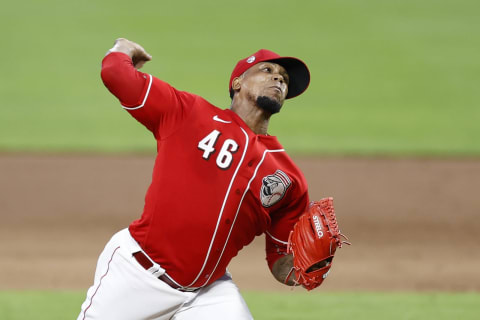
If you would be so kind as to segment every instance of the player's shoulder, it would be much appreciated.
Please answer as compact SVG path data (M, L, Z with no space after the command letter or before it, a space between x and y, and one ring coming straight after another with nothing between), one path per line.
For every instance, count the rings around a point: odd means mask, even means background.
M221 115L225 114L225 110L218 107L201 96L195 94L189 93L194 99L195 101L195 109L199 112L208 115Z

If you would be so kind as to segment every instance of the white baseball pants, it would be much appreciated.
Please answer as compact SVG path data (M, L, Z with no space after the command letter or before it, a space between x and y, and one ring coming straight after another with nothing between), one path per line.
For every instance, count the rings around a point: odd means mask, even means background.
M89 288L85 302L81 305L81 311L77 320L91 319L102 320L132 320L155 319L162 320L213 319L253 319L243 298L228 273L210 285L193 292L184 292L174 289L159 279L160 273L153 274L142 267L131 254L141 250L140 246L131 236L127 228L113 235L98 259L93 286ZM165 271L160 268L161 272Z

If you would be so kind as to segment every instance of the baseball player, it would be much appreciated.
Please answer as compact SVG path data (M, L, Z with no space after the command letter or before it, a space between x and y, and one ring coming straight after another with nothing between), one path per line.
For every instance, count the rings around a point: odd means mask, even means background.
M310 206L306 180L275 137L266 133L271 115L279 112L285 99L293 98L305 91L309 84L310 76L306 65L299 59L280 56L274 52L263 49L239 61L234 68L229 81L229 89L232 100L230 108L224 110L216 107L197 95L175 89L166 82L137 70L152 57L137 43L121 38L116 41L103 60L101 74L102 80L110 92L118 98L123 108L153 134L157 144L157 152L151 184L146 194L143 212L140 218L112 237L99 257L93 285L88 291L78 319L252 319L251 314L226 268L232 258L258 235L266 234L266 259L274 278L288 285L302 283L294 266L289 240L289 236L299 218Z

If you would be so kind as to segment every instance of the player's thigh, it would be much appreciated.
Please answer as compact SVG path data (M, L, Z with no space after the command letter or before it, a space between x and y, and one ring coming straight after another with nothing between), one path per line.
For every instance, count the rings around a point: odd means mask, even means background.
M238 288L229 276L224 276L207 287L202 289L192 301L184 305L175 315L172 320L202 320L206 319L211 320L223 320L227 319L232 320L244 320L253 318L243 298L240 293Z
M81 308L81 312L78 319L87 320L110 320L170 319L178 308L195 296L194 294L181 292L173 289L141 267L132 255L124 240L116 235L107 245L99 260L94 285L88 290L86 299Z

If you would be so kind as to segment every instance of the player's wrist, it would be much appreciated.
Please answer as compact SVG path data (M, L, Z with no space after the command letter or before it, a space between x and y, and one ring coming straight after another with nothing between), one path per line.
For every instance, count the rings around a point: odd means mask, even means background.
M132 59L134 54L134 49L124 44L117 42L116 42L114 46L107 52L109 53L116 52L123 53L127 55Z
M295 279L295 273L293 269L293 258L291 254L282 257L277 260L274 264L272 268L272 273L276 279L280 282L289 286L292 286L296 284Z

